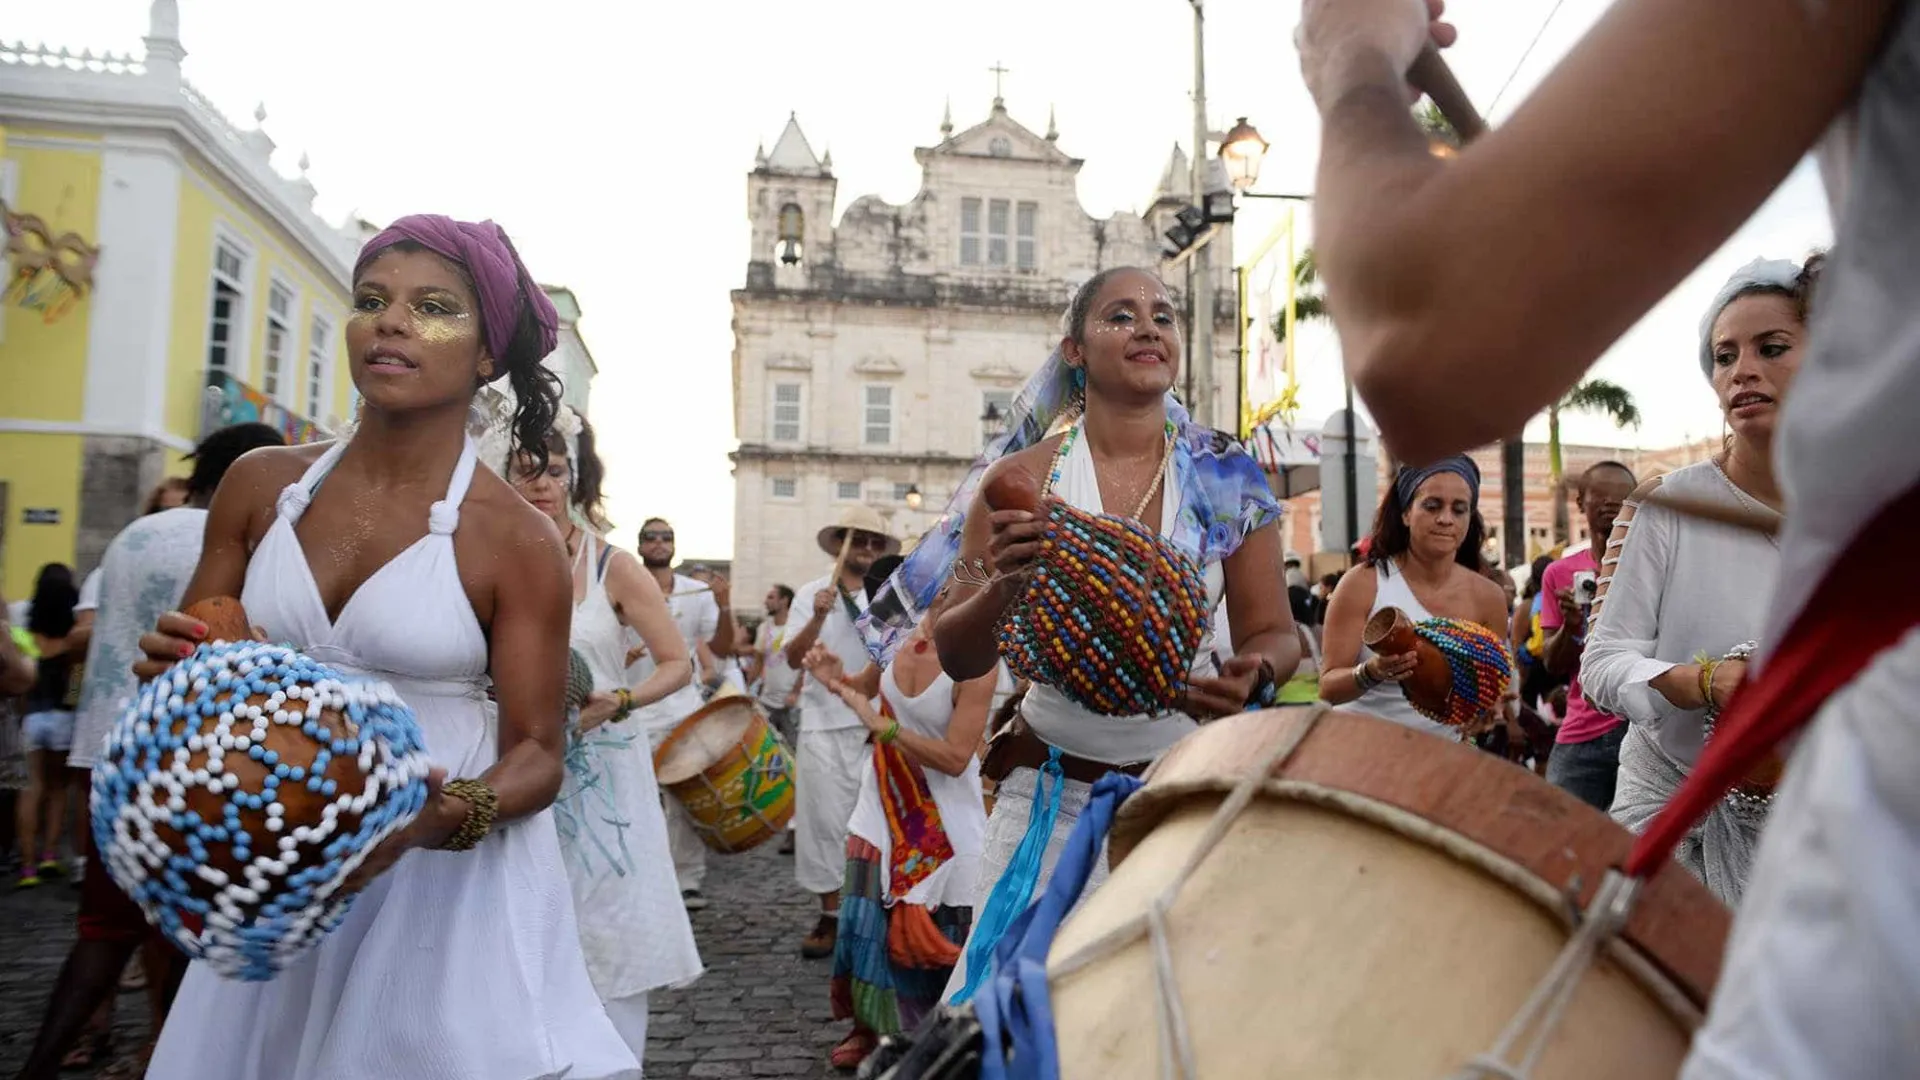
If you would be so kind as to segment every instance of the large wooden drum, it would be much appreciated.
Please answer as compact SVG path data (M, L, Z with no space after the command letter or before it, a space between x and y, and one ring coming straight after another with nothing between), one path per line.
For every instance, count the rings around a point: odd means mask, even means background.
M735 693L719 695L682 720L654 752L654 765L658 784L683 803L701 840L714 851L731 854L748 850L783 832L794 811L793 760L790 752L748 697Z
M1065 961L1083 946L1141 915L1188 859L1229 790L1284 743L1304 733L1181 889L1166 923L1174 977L1199 1077L1299 1077L1317 1080L1442 1080L1490 1048L1549 970L1569 938L1573 899L1584 906L1631 845L1630 834L1576 798L1491 755L1365 715L1293 707L1243 715L1209 725L1172 748L1147 774L1147 785L1121 807L1109 838L1110 877L1061 928L1049 954L1051 996L1063 1077L1090 1080L1160 1077L1162 1046L1153 957L1145 936L1075 971ZM1697 881L1671 864L1644 885L1623 930L1585 969L1533 1074L1537 1080L1646 1080L1676 1076L1716 978L1730 915Z

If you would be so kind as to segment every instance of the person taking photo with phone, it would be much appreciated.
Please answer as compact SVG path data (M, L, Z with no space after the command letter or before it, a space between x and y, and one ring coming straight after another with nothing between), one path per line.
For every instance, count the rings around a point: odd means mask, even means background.
M1547 779L1605 813L1612 807L1621 743L1626 733L1625 722L1594 707L1582 695L1580 669L1604 555L1618 555L1610 540L1622 506L1638 482L1626 465L1606 460L1588 468L1580 477L1577 500L1588 526L1589 547L1550 563L1540 574L1539 624L1545 639L1540 664L1551 679L1571 679L1565 718L1558 727L1546 772Z

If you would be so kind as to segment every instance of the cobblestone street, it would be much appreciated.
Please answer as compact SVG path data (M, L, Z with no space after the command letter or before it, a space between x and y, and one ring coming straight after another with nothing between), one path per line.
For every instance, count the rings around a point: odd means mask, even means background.
M798 954L799 941L817 918L817 902L794 883L791 857L780 856L771 842L748 854L712 858L705 890L712 904L692 917L706 974L691 987L653 993L646 1067L648 1079L750 1077L821 1078L844 1075L826 1065L826 1056L846 1025L831 1021L827 993L830 960L802 961ZM47 992L72 939L77 891L64 882L21 892L0 885L0 1056L0 1078L10 1077L21 1065L36 1030ZM121 993L117 1005L116 1043L132 1049L146 1031L144 993ZM93 1072L74 1071L62 1077L88 1077Z
M692 918L706 974L690 988L653 993L645 1074L651 1080L687 1077L844 1077L825 1063L828 1052L845 1033L848 1024L832 1021L828 998L831 960L804 961L799 956L799 942L818 918L818 900L800 890L793 877L793 858L776 853L776 842L737 856L711 856L704 890L712 904Z

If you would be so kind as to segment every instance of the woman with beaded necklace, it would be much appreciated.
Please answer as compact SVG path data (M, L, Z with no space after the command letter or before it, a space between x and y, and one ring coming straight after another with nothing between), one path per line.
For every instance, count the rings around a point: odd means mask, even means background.
M233 465L213 497L202 555L183 602L237 595L260 632L348 675L386 680L415 713L432 765L424 804L414 821L370 852L346 885L358 891L347 917L324 939L265 983L222 979L201 962L191 964L147 1074L159 1080L326 1080L401 1076L426 1080L636 1079L639 1064L605 1014L585 966L550 804L561 786L571 587L562 540L554 526L479 459L466 426L478 391L505 375L517 401L511 424L516 448L543 462L559 402L557 379L541 364L556 342L557 315L498 225L416 214L399 220L364 245L354 270L353 310L344 334L362 412L350 437L335 443L255 450ZM141 677L156 677L207 637L207 626L175 611L142 638Z
M1211 641L1202 638L1176 711L1134 716L1099 715L1040 681L1027 691L1010 726L995 739L981 772L999 785L988 825L972 934L948 989L970 997L1006 919L1044 886L1096 778L1114 769L1134 774L1203 721L1236 714L1273 695L1296 668L1302 651L1285 598L1277 504L1255 462L1226 435L1195 425L1171 396L1183 350L1175 308L1162 281L1146 270L1124 267L1102 271L1077 290L1067 311L1058 348L1015 401L1008 430L955 494L945 528L922 541L889 587L909 595L911 609L924 611L950 570L953 595L933 631L944 671L961 683L988 674L1000 660L994 630L1019 596L1048 524L1041 512L990 508L981 493L1010 471L1047 479L1047 492L1085 511L1127 516L1186 555L1204 577L1207 613L1225 596L1233 638L1230 657L1216 669ZM1025 834L1045 827L1054 822L1037 865L1010 866ZM896 646L908 619L869 635ZM883 595L875 604L877 624L889 607Z

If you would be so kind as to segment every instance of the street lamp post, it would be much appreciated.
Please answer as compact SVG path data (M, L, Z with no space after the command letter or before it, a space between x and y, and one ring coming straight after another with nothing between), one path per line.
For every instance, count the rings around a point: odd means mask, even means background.
M1213 328L1214 300L1209 251L1203 244L1194 251L1190 268L1193 280L1191 291L1193 311L1190 336L1193 361L1193 401L1189 403L1195 421L1203 426L1213 427L1214 368L1213 355ZM1208 139L1204 69L1204 0L1189 0L1194 16L1194 134L1191 176L1191 193L1195 204L1204 207L1206 196L1205 187L1208 157L1206 150Z

